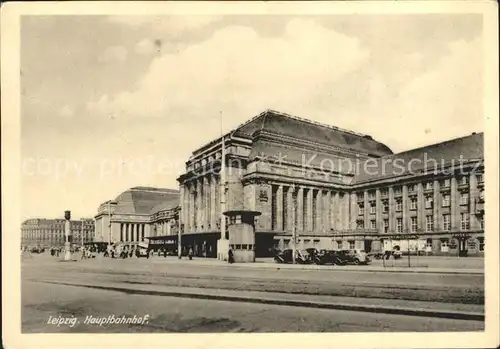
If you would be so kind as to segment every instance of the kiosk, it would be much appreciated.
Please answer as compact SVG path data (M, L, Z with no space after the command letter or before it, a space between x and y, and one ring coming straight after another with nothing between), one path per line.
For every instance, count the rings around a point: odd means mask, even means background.
M243 210L233 210L222 213L229 218L229 225L228 229L229 233L229 248L232 250L235 263L255 262L255 217L256 217L262 214L257 211Z

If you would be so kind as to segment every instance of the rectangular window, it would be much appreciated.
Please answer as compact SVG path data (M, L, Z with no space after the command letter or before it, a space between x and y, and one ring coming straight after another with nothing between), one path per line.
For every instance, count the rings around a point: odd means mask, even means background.
M394 190L394 195L400 195L402 194L402 190L401 187L395 187Z
M384 227L384 233L388 233L389 227L389 221L388 219L384 219L383 221Z
M364 201L364 193L357 193L357 201Z
M449 250L449 246L448 248L449 243L449 239L441 239L441 252L448 252Z
M479 218L480 228L482 230L484 230L484 217L482 214Z
M478 237L479 245L479 250L480 252L484 252L484 246L485 240L484 242L484 237Z
M441 180L440 183L441 187L445 188L450 187L451 180L449 178L447 179Z
M401 212L402 210L402 201L401 199L397 199L396 202L396 212Z
M310 240L308 239L304 239L304 246L308 246L310 244Z
M343 248L343 242L341 241L337 241L337 247L339 250Z
M388 190L386 189L381 189L380 191L380 195L383 197L387 197L388 195Z
M375 199L376 197L376 192L374 191L370 191L368 194L369 199Z
M402 218L397 218L396 225L397 231L398 233L402 233L403 229Z
M386 200L384 200L382 204L383 204L383 213L385 213L389 212L389 202Z
M425 185L425 190L432 190L433 188L433 182L429 181L430 182L426 182Z
M411 232L416 232L418 227L417 218L418 217L411 217Z
M362 203L358 203L358 215L364 215L364 204Z
M376 203L371 203L370 208L370 214L375 214L376 212Z
M482 183L484 182L484 178L483 174L477 174L476 177L477 183Z
M429 232L433 231L433 216L431 215L427 215L426 218L426 231Z
M243 244L242 246L242 250L247 250L248 249L248 245L247 244Z
M357 223L357 228L359 229L363 229L364 227L364 221L362 220L358 220Z
M467 213L461 213L461 230L468 230L469 228L469 214Z
M355 250L355 241L353 240L349 240L349 249L353 250L354 248Z
M468 205L469 201L469 194L467 193L461 193L460 196L460 205Z
M469 184L469 177L467 176L463 176L459 178L459 184L461 185L465 185Z
M319 244L320 242L320 240L313 240L313 245L315 245L315 246Z
M432 239L430 238L429 237L426 241L426 248L427 246L426 250L429 250L429 248L432 249Z
M370 228L372 229L376 229L376 220L371 220L370 223Z
M442 207L449 207L450 205L450 195L448 194L444 194L442 198Z
M450 215L448 214L444 214L442 218L443 218L443 230L448 231L450 230Z
M235 247L236 250L241 250L241 246L243 245L240 244L236 244Z
M428 209L432 209L433 207L433 197L431 196L426 196L425 199L425 208Z
M416 192L416 185L415 185L411 184L413 185L408 185L408 192Z
M410 200L410 210L417 210L417 206L418 202L417 197L411 197Z

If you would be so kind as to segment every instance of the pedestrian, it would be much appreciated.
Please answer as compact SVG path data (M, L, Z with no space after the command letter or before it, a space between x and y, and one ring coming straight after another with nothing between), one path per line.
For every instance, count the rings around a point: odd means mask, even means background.
M163 251L164 258L168 257L167 256L167 250L165 247Z
M193 250L191 246L189 249L188 256L190 261L191 259L192 261L193 255Z
M235 263L234 262L234 257L232 249L230 248L228 251L228 260L229 264Z

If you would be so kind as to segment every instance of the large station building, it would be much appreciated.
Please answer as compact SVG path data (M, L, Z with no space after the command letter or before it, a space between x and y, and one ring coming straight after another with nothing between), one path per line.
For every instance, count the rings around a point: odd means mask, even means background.
M169 236L175 240L180 229L182 246L193 246L197 255L216 256L217 241L221 236L221 192L225 192L225 210L249 210L262 212L255 222L256 234L255 245L232 246L233 249L254 249L257 256L272 256L274 249L292 248L292 231L296 230L298 248L340 249L355 248L373 252L395 247L424 249L434 254L457 255L482 255L484 248L484 173L483 134L479 133L396 154L388 147L369 136L274 111L267 110L233 130L195 150L187 161L185 171L178 178L179 190L138 187L129 189L116 198L100 205L96 218L96 239L103 241L142 241L144 237ZM225 152L225 170L221 184L221 165Z

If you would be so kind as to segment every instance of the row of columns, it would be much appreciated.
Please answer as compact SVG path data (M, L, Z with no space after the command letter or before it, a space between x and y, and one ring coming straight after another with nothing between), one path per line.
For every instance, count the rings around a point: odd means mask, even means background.
M156 229L155 236L158 236L173 235L173 231L172 226L170 221L165 220L155 224Z
M146 227L146 223L120 223L120 241L131 242L136 242L143 241L145 236Z
M333 229L342 229L346 228L346 220L342 218L346 210L346 206L348 198L347 195L342 195L337 191L326 190L306 187L296 187L280 185L273 185L275 188L270 192L277 197L271 199L276 206L272 211L272 228L273 230L282 231L291 231L293 228L293 209L296 208L295 219L296 227L298 232L310 232L317 231L324 232Z
M212 174L208 174L184 183L181 188L182 223L186 232L216 231L220 212L220 185L219 176Z

